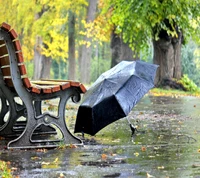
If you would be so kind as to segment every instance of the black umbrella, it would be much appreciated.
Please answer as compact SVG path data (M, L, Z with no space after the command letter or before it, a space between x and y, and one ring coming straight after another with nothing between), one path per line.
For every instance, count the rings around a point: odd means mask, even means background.
M156 72L158 66L138 60L136 61L123 61L111 69L102 74L85 94L82 103L79 107L75 127L75 133L80 132L89 134L94 135L100 130L111 123L115 121L128 115L131 110L137 103L150 89L154 87L154 80Z

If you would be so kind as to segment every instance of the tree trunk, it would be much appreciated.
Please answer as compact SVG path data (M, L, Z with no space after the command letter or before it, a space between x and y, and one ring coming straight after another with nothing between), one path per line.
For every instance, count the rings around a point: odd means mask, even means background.
M82 54L80 63L81 63L80 69L81 73L80 74L80 78L82 83L90 83L90 77L91 69L90 71L91 65L91 50L92 50L91 46L87 47L86 45L83 45L82 50ZM93 21L94 20L96 11L97 3L98 0L89 0L89 4L87 12L87 17L86 22L88 23ZM89 38L85 37L85 39L86 43L90 43L91 45L91 38Z
M43 58L41 54L41 49L42 41L41 37L37 36L36 39L36 43L34 47L34 61L33 59L34 63L34 74L33 79L35 79L36 80L41 78L42 61L42 57Z
M40 48L44 45L43 42L42 38L40 36L36 36L36 43L34 49L34 75L33 77L35 80L43 78L49 78L50 76L51 61L52 61L51 57L47 57L42 54L42 48ZM35 19L39 19L46 10L44 7L41 11L41 12L35 14Z
M181 55L182 33L181 35L180 33L178 38L161 38L157 41L154 40L153 42L154 50L154 55L153 60L154 64L158 64L159 66L155 80L156 87L162 85L165 80L172 80L173 78L178 79L182 78L181 77L181 58L180 60Z
M42 38L38 36L37 35L36 43L34 49L34 77L32 77L36 80L43 78L49 78L50 76L50 71L52 58L50 57L46 57L45 55L41 54L42 51L41 46L43 45Z
M42 63L41 78L48 79L50 78L50 71L51 67L52 59L51 57L47 57L43 55L42 62Z
M137 54L135 56L134 53L127 43L124 43L121 37L118 35L114 33L114 29L111 36L111 50L112 56L111 67L113 67L123 60L125 60L130 61L135 60L139 58Z
M69 51L68 55L69 53L68 64L68 79L71 80L75 80L76 78L76 69L75 52L75 18L74 14L70 11L69 12L69 25L68 29L69 41Z

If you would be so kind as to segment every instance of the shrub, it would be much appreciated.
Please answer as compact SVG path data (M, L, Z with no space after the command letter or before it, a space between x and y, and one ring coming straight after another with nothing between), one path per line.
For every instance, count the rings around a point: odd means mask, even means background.
M184 74L182 78L177 82L180 83L181 83L186 90L192 92L199 92L200 91L196 84L187 76L189 75Z

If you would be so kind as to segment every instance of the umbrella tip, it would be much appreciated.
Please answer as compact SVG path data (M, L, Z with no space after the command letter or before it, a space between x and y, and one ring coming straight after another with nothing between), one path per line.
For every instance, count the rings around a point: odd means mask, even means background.
M133 136L135 132L136 130L137 132L137 128L131 124L130 123L131 132L132 130L132 135L130 136Z

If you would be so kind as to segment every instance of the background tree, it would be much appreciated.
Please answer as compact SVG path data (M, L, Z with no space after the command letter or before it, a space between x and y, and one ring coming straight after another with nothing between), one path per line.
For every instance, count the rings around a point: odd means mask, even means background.
M80 62L80 70L81 74L80 77L82 82L84 83L88 83L90 82L90 78L91 54L91 40L92 42L91 36L85 36L84 42L86 43L82 46L82 52ZM97 4L98 0L88 0L89 4L87 10L86 20L86 24L94 21L96 13Z
M38 59L39 61L35 62L35 78L39 78L43 77L48 78L50 74L51 63L52 59L55 60L63 60L68 59L69 46L68 45L69 40L68 35L68 13L70 9L74 14L78 14L80 10L83 6L87 6L86 0L79 0L75 1L71 0L65 1L54 0L56 1L42 0L31 1L23 0L0 0L1 4L6 4L9 6L3 6L3 7L0 13L0 19L2 22L5 21L10 24L15 28L19 35L22 43L23 52L25 60L34 60Z
M122 0L109 0L109 3L107 0L107 6L104 6L104 12L111 11L111 19L109 23L113 24L117 27L115 31L119 34L123 34L123 39L125 43L128 42L134 51L135 50L139 51L143 48L147 48L150 40L151 40L153 44L154 52L153 62L160 65L157 74L156 80L156 84L161 84L163 80L175 78L179 79L181 76L181 63L180 56L181 45L183 41L183 34L185 39L191 36L195 38L195 39L199 39L199 18L200 14L199 10L200 3L197 1L181 0L177 1L157 0L149 0L143 1L137 0L133 1L129 0L126 1Z
M69 16L68 23L69 23L68 27L69 43L69 56L68 73L68 79L71 80L75 80L76 78L76 69L75 52L75 14L73 12L69 11L69 13L68 18Z

